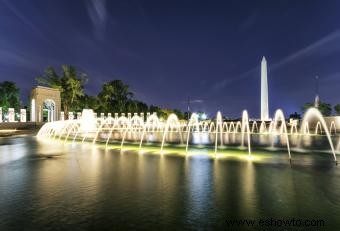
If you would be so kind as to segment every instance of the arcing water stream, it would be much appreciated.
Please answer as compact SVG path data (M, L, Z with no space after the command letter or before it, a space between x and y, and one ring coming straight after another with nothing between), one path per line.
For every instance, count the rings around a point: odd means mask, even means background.
M160 145L160 153L163 154L163 150L166 144L181 145L185 145L186 154L188 152L190 145L203 145L208 147L213 145L215 156L219 149L230 145L244 147L247 143L248 157L252 159L252 145L259 145L274 148L275 145L286 146L289 160L291 160L291 149L293 146L296 150L300 150L305 147L314 148L311 143L310 138L314 136L322 136L327 138L328 145L323 147L324 151L329 151L332 155L336 163L337 159L336 153L340 152L340 139L335 121L331 121L329 128L321 113L315 108L311 108L305 114L300 127L295 123L287 124L283 111L279 109L275 113L272 121L250 121L246 109L242 114L242 119L236 122L232 121L225 122L220 111L216 116L216 121L200 121L198 115L193 113L189 121L180 121L175 114L172 114L164 121L158 118L156 114L149 115L145 120L143 115L139 116L136 112L133 116L129 113L127 117L125 115L105 118L96 118L92 110L84 108L81 118L74 120L58 121L47 123L42 127L37 135L39 139L50 139L65 142L71 140L72 142L81 141L79 142L105 143L106 148L112 143L120 142L120 148L123 149L125 143L138 143L140 149L143 149L143 143L154 143ZM316 128L312 132L311 128ZM334 140L338 144L333 144Z

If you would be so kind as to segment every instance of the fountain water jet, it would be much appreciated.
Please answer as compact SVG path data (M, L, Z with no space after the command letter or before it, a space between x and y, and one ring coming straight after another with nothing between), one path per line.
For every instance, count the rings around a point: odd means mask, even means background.
M216 120L215 137L215 154L216 156L218 145L218 130L220 133L220 144L222 147L223 143L222 134L223 133L222 120L222 116L220 111L219 111L216 116Z
M308 109L304 116L301 128L304 129L308 126L309 129L308 120L309 122L310 118L316 117L321 124L325 131L329 144L331 148L334 160L337 164L337 160L334 148L333 143L331 139L329 131L327 127L327 125L320 111L315 108L312 108ZM309 130L308 129L308 134L309 132ZM303 132L302 130L301 133Z
M143 130L139 146L140 150L142 148L143 138L144 140L145 132L146 132L150 130L150 126L152 128L152 132L154 132L154 128L158 126L160 122L156 114L153 114L149 117L148 117L146 122L143 127Z
M250 135L249 120L248 113L245 109L242 114L242 132L241 130L242 136L242 143L241 145L243 148L244 144L244 135L246 129L247 131L248 147L248 155L251 156L251 148L250 139Z
M187 134L186 149L186 153L188 153L188 147L189 143L190 133L192 126L195 126L196 127L196 131L200 130L199 129L198 115L195 113L194 112L191 116L187 126Z
M334 121L332 121L330 127L330 134L332 134L332 128L334 130L334 134L336 134L337 130L336 126Z
M322 134L323 130L322 132L322 129L320 121L318 121L316 127L315 131L315 135L318 135L319 133L318 131L320 130L320 134Z
M281 122L280 134L282 134L283 133L286 139L288 155L289 156L289 160L291 160L291 156L289 140L287 129L287 127L284 114L282 110L280 109L279 109L275 112L274 119L274 124L272 128L272 129L276 130L278 122ZM275 131L271 133L274 134L275 134ZM272 143L272 147L274 144L275 143Z
M121 149L123 149L123 146L127 132L130 130L132 133L135 125L136 126L139 128L139 127L143 127L144 122L141 118L136 115L135 114L132 118L127 120L127 127L126 125L124 133L121 143Z
M256 121L253 121L252 126L251 132L254 133L255 133L255 128L257 133L258 132L259 132L258 128L257 123Z
M219 145L225 145L223 144L244 146L247 138L248 150L248 156L253 156L252 149L258 144L261 148L265 144L274 146L274 136L278 135L284 139L277 139L282 144L286 143L289 157L291 161L291 146L301 147L301 137L306 135L308 140L304 145L310 146L313 144L312 139L327 139L331 149L335 162L336 160L335 151L340 149L340 138L335 150L332 142L332 139L338 139L335 124L331 124L329 130L320 112L316 109L310 109L304 117L298 133L297 123L291 123L290 133L291 137L289 137L287 124L282 110L277 110L274 116L274 120L268 125L263 120L257 129L257 121L250 122L248 114L246 110L243 111L241 121L224 121L221 112L217 113L215 121L205 121L199 122L197 114L193 113L188 122L178 120L177 116L172 114L164 121L159 119L156 114L148 115L146 121L135 113L132 118L130 112L126 118L125 115L105 118L95 118L92 110L83 111L83 115L81 119L62 121L58 121L47 123L39 130L37 137L40 139L50 139L65 143L68 139L74 143L79 139L83 144L85 141L94 144L98 142L104 142L106 150L110 144L120 144L121 151L126 143L132 144L138 140L140 153L145 153L141 151L144 141L146 142L160 145L160 153L163 153L167 143L171 143L174 145L179 145L183 143L183 137L186 137L185 148L186 155L189 149L189 142L191 142L199 147L204 147L204 145L214 146L214 152L216 158ZM316 135L321 131L327 136L310 135L309 128L311 122L314 118L318 119L316 127ZM335 135L330 137L332 131ZM297 151L303 151L300 149L293 149Z
M168 117L163 134L163 136L161 146L161 153L163 153L163 148L166 136L169 130L169 128L171 129L173 125L177 128L180 135L181 142L182 144L182 139L181 126L177 117L177 115L173 114L172 114Z

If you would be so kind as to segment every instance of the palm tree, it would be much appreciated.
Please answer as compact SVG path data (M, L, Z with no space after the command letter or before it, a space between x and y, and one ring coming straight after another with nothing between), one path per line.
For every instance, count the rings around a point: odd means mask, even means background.
M334 106L334 110L336 111L337 115L339 115L340 117L340 104L338 104Z
M125 84L120 80L114 80L104 84L101 92L100 92L98 96L99 100L101 103L101 109L105 111L106 112L115 112L119 113L124 112L127 110L128 103L129 103L133 96L133 93L129 91L129 86Z
M0 106L4 112L8 110L8 108L14 108L17 110L18 110L20 106L19 97L19 89L14 82L6 81L2 82L0 82Z
M83 95L84 97L84 85L87 79L86 74L82 73L78 73L75 67L71 66L63 65L62 68L62 76L61 80L62 84L64 90L61 96L63 102L63 106L65 114L69 114L68 113L69 110L73 110L77 108L77 102Z
M48 67L45 71L44 75L37 78L36 79L38 83L52 88L56 88L60 90L61 96L62 106L67 119L69 111L77 108L77 102L84 94L84 86L87 80L86 74L77 71L75 67L67 65L62 65L62 73L60 77L53 67Z

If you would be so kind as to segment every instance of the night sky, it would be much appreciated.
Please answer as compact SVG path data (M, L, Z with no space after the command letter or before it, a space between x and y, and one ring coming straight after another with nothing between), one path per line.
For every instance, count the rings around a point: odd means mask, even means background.
M313 101L315 90L315 75L320 77L320 99L333 104L340 103L340 1L284 0L217 1L157 0L153 1L131 0L114 1L46 0L0 0L0 81L9 80L16 81L21 90L22 100L26 103L30 89L36 85L35 78L42 73L49 64L58 68L63 64L72 64L88 74L90 79L86 87L87 94L98 94L102 83L114 79L121 79L130 85L137 98L149 104L154 104L164 107L185 109L187 96L196 101L192 105L193 110L202 110L213 116L219 109L226 116L240 116L243 109L248 109L251 117L258 117L260 110L260 63L263 55L268 60L269 104L271 113L278 108L283 108L286 114L298 111L303 103Z

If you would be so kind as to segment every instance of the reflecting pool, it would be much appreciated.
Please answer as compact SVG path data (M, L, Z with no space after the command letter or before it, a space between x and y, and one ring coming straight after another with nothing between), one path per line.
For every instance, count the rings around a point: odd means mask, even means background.
M62 229L85 230L91 229L100 230L126 229L139 230L177 230L181 229L202 230L212 229L249 230L306 230L306 227L238 227L232 228L227 226L227 220L238 219L303 219L324 220L324 227L307 228L311 230L337 230L340 225L340 167L335 165L329 153L295 153L291 166L287 158L287 153L285 149L277 151L253 150L255 160L247 160L247 150L230 150L230 155L225 155L218 158L212 158L204 153L205 149L190 150L190 155L178 155L174 149L173 154L160 155L151 148L145 150L142 154L127 147L124 151L83 144L62 144L38 141L35 137L27 136L0 138L0 230L49 230Z

